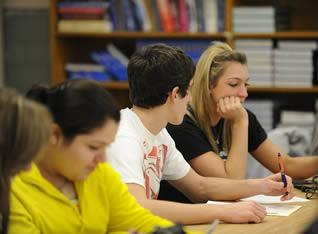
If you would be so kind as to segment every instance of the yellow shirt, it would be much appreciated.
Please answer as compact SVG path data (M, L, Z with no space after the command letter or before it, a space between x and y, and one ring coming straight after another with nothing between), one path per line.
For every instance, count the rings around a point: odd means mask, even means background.
M151 232L154 226L167 227L173 225L171 222L153 215L147 210L140 206L132 195L130 195L126 185L120 181L120 176L106 163L100 163L98 167L93 171L85 181L79 182L75 182L75 186L78 197L78 204L80 209L62 193L46 180L41 175L35 164L32 165L32 170L28 172L22 172L15 178L12 185L11 202L11 211L9 227L9 234L25 233L30 233L34 234L39 233L85 233L90 234L116 232L128 232L132 227L141 232Z

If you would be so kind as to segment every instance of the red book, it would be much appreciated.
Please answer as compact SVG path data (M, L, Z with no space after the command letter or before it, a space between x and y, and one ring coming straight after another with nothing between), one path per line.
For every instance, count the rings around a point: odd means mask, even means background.
M94 19L92 20L100 19L104 19L104 14L89 14L81 13L79 14L60 14L60 19L66 19L64 20L71 19L83 20Z
M170 6L169 0L156 0L158 10L160 17L161 22L163 27L163 31L166 32L174 32L175 30L175 26Z
M189 31L189 27L187 7L185 0L178 0L179 14L180 30L183 32L187 32Z

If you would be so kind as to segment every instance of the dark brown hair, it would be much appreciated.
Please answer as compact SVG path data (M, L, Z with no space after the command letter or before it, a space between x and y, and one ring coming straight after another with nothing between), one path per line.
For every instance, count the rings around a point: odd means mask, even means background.
M178 93L183 97L187 96L187 91L191 80L195 71L195 66L192 60L181 48L173 46L169 46L162 43L155 44L144 47L140 52L136 52L131 58L128 65L127 71L129 86L129 94L130 100L134 105L148 109L154 107L164 104L166 102L168 95L175 87L179 87Z
M111 119L117 122L120 120L120 115L119 108L116 101L109 92L96 81L87 79L76 79L74 80L69 80L52 87L48 87L41 85L37 85L27 92L27 97L46 105L51 112L54 120L53 121L59 125L62 130L64 137L70 142L78 135L83 134L87 134L100 127L102 127L106 120Z

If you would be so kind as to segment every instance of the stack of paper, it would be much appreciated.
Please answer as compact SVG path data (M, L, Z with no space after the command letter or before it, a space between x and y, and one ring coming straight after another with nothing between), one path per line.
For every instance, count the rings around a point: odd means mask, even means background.
M300 208L302 206L296 205L285 205L287 204L282 205L281 203L303 202L308 202L309 200L298 197L295 197L290 200L285 201L281 201L279 196L273 196L258 195L250 197L246 198L240 200L244 201L249 200L253 200L259 203L263 204L266 209L268 217L269 216L288 216ZM231 204L231 203L215 201L208 201L207 204ZM280 205L273 205L273 203L280 203Z

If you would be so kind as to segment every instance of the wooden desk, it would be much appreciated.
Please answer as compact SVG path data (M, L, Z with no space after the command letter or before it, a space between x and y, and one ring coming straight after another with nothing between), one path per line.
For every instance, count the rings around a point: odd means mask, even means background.
M286 217L278 216L266 216L262 223L256 224L229 224L221 223L216 226L212 233L215 234L225 234L232 233L230 234L240 233L247 234L251 233L256 234L265 234L269 233L274 234L295 234L302 233L313 221L318 215L318 199L316 194L315 197L308 202L298 203L288 203L302 206L301 208L290 215ZM190 231L199 231L206 232L209 228L211 224L207 224L203 225L189 225L185 228ZM305 193L303 193L299 190L295 188L296 196L300 197L305 198Z

